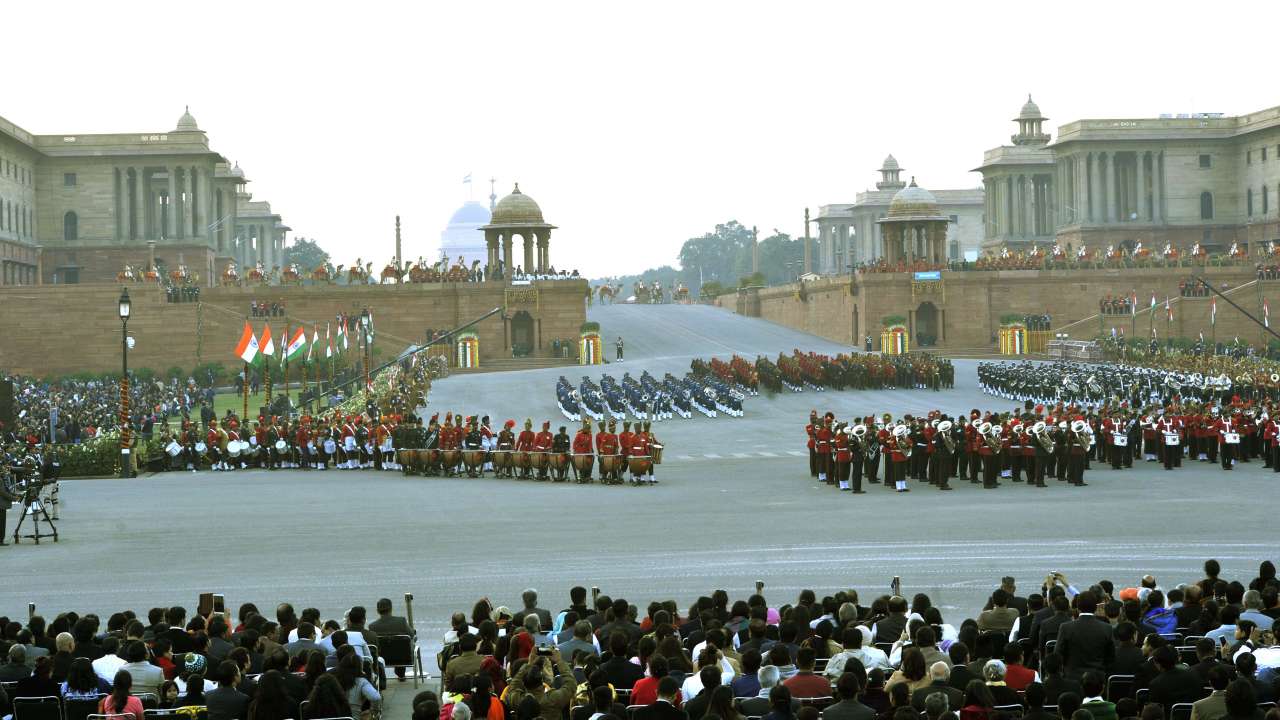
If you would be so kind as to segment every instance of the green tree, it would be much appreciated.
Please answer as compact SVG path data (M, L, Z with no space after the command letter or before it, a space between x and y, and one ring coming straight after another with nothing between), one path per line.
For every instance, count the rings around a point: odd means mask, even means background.
M297 263L303 274L330 261L330 255L320 247L314 240L305 238L297 238L293 245L286 248L285 263Z

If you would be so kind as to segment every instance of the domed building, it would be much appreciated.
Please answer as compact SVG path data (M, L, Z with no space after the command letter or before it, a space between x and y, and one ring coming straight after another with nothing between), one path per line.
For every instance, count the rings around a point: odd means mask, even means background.
M477 231L490 222L490 210L478 201L469 200L455 211L441 234L441 254L451 265L461 257L465 266L469 267L477 260L482 264L487 262L486 246L483 236Z
M516 182L512 193L498 201L493 210L489 223L480 227L484 234L484 240L487 247L487 264L490 269L488 276L496 278L508 278L522 274L539 274L550 270L549 249L550 232L556 227L545 222L541 209L535 200L522 192ZM523 257L519 258L513 256L513 238L518 236L523 240Z
M951 218L942 213L937 198L927 189L918 186L913 176L910 184L896 193L890 202L887 216L877 221L881 228L883 244L882 257L889 265L895 265L900 261L910 264L917 261L940 265L946 262L946 237Z

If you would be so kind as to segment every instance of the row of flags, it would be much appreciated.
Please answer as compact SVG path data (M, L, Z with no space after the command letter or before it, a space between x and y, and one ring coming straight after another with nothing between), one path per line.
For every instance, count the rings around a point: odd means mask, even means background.
M1264 297L1262 305L1263 322L1265 327L1269 329L1269 301ZM1211 326L1216 326L1216 296L1211 296L1210 301L1210 318ZM1174 316L1169 296L1166 296L1165 305L1165 312L1169 322L1173 321ZM1130 305L1131 309L1131 314L1136 315L1137 299L1136 291L1131 291ZM1152 293L1150 304L1150 310L1153 317L1158 305L1156 293Z
M350 342L348 333L349 317L343 313L336 317L337 330L336 337L331 331L331 324L326 321L326 330L322 341L317 325L313 325L312 333L309 341L304 327L298 326L280 348L281 363L310 363L340 355L349 349ZM262 332L256 336L250 323L246 320L242 334L235 348L235 356L247 364L264 364L278 353L269 322L263 325ZM371 343L374 336L372 314L369 314L366 328L367 342Z

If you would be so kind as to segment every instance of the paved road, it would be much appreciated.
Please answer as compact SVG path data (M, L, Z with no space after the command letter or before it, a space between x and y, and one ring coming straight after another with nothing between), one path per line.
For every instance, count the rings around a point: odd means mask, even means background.
M567 588L578 583L635 600L674 598L682 605L718 586L743 597L760 578L772 603L791 601L802 587L824 592L851 585L868 595L885 591L892 575L901 575L905 592L928 592L954 622L975 612L998 577L1009 572L1027 588L1054 569L1083 584L1104 577L1123 584L1150 570L1165 584L1197 579L1203 558L1219 557L1227 573L1248 581L1280 541L1274 520L1275 476L1255 465L1227 475L1199 463L1170 474L1145 463L1131 471L1092 470L1087 489L1054 485L1042 491L1012 484L990 492L965 483L951 494L920 488L903 495L875 487L865 496L842 494L808 480L799 431L809 407L832 408L842 414L907 409L992 407L974 388L972 363L963 363L956 391L811 394L749 399L746 417L665 421L657 431L669 449L658 487L602 487L475 479L426 479L368 471L209 473L63 482L62 542L0 548L0 615L21 616L30 600L46 615L73 608L82 612L194 603L201 591L223 592L232 606L250 600L265 608L283 599L336 618L350 605L414 592L417 625L429 643L441 637L450 611L467 610L480 595L516 608L522 588L537 587L552 610L567 606ZM609 370L686 368L694 342L720 353L836 348L829 343L709 307L608 307L592 311L609 337L625 335L630 360ZM550 416L556 372L459 376L436 384L438 407L502 416Z

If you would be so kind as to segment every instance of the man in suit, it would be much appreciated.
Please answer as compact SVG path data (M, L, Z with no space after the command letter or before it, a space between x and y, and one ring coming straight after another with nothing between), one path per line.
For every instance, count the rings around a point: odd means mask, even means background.
M377 602L375 607L378 617L367 626L369 630L374 636L389 635L407 635L413 638L415 634L405 618L392 615L392 601L388 598L381 598ZM394 672L399 680L405 680L406 674L406 667L397 667Z
M1201 638L1195 645L1198 662L1190 668L1202 679L1202 686L1210 686L1210 674L1213 668L1220 666L1222 662L1217 658L1217 647L1214 641L1207 638ZM1233 669L1225 667L1229 680L1233 673Z
M968 647L962 642L957 641L951 644L948 650L948 655L951 662L951 667L948 684L952 687L964 692L967 687L968 682L978 678L966 667L970 660Z
M165 611L165 621L169 627L164 636L170 640L172 651L175 655L191 652L195 649L191 636L185 631L186 613L185 608L178 606L173 606Z
M616 633L625 636L629 647L634 647L638 642L641 636L639 625L631 621L630 616L631 607L625 599L619 598L613 601L612 610L613 620L607 623L599 629L599 637L601 642L608 642L612 635Z
M31 669L26 665L26 652L25 647L19 644L10 645L7 655L7 662L0 666L0 682L12 682L29 677L32 673Z
M1178 627L1189 627L1195 620L1199 619L1202 609L1201 603L1202 593L1201 588L1196 585L1190 585L1183 589L1183 598L1180 606L1173 609L1177 618Z
M757 697L740 699L738 704L739 710L744 716L751 717L757 716L762 717L769 714L772 709L770 695L773 689L781 683L782 675L778 667L773 665L763 665L758 672L760 691ZM799 707L799 701L793 698L791 702L793 711L797 711Z
M874 720L876 714L874 710L859 701L858 696L861 690L861 686L858 675L852 672L846 672L840 676L837 682L837 690L840 701L826 708L822 713L823 720Z
M1041 671L1045 702L1049 705L1057 705L1059 697L1068 693L1073 694L1078 697L1082 696L1083 691L1079 682L1063 677L1063 664L1061 656L1055 653L1047 655L1042 659L1040 673Z
M218 687L205 694L205 704L208 710L208 720L242 720L247 717L248 706L250 701L249 697L235 689L241 678L239 669L234 661L224 660L217 666L218 680Z
M1001 579L1001 583L999 589L1005 592L1007 597L1007 607L1017 610L1020 616L1026 616L1029 612L1029 602L1027 598L1020 597L1016 595L1016 588L1015 579L1011 576L1006 576ZM984 610L990 610L994 605L992 597L988 602Z
M599 665L599 670L605 673L609 683L616 689L632 689L635 683L644 676L644 670L638 665L631 663L628 656L628 638L624 632L614 632L609 637L610 658ZM719 682L717 673L716 685Z
M1209 685L1212 689L1212 693L1208 696L1193 703L1191 716L1191 720L1219 720L1227 714L1225 698L1225 690L1232 676L1224 666L1216 666L1209 671L1208 675Z
M950 685L950 669L945 663L936 662L929 666L930 684L915 690L911 697L911 704L918 711L924 711L926 699L933 693L943 693L947 698L949 707L963 707L964 692Z
M949 656L938 649L936 633L933 627L929 625L922 625L916 630L914 643L921 651L924 656L926 668L936 663L942 663L950 668L951 662Z
M227 623L223 616L217 615L210 620L208 627L209 641L207 651L209 660L214 663L221 663L235 646L227 640L228 628Z
M1136 628L1132 623L1122 622L1115 627L1114 634L1116 643L1115 656L1109 670L1109 674L1116 675L1135 675L1143 662L1143 651L1135 644Z
M159 667L148 662L148 651L146 645L140 640L133 640L126 646L125 653L126 664L120 668L127 671L132 678L132 690L133 694L147 693L158 694L160 687L165 681L164 671Z
M873 643L893 643L898 641L907 625L907 616L908 604L904 597L894 596L888 600L888 608L889 614L876 622L873 626Z
M476 653L478 639L476 635L468 634L463 636L459 641L460 654L448 661L445 667L443 688L452 688L453 679L465 675L474 675L479 672L485 659Z
M636 710L634 714L634 720L688 720L688 714L675 706L675 699L680 687L679 682L670 676L664 676L659 680L657 690L657 700L653 703Z
M315 641L316 629L313 623L304 620L300 622L297 629L298 639L283 646L283 649L288 653L290 658L292 658L304 653L308 653L312 650L318 650L322 648Z
M1015 621L1020 617L1018 610L1008 606L1011 595L1001 588L997 588L992 594L990 598L991 609L983 611L978 618L978 627L981 632L994 631L1007 635L1011 630Z
M1180 664L1177 650L1173 646L1165 645L1154 650L1153 657L1160 672L1150 683L1149 702L1161 704L1165 709L1171 709L1175 703L1192 703L1204 697L1203 688L1198 676L1184 665Z
M1104 620L1095 615L1098 600L1092 591L1087 590L1077 595L1077 604L1080 614L1076 619L1063 624L1059 630L1056 652L1063 656L1065 676L1079 680L1086 671L1093 670L1104 673L1114 659L1115 649L1112 627Z
M549 611L537 607L538 595L536 590L532 589L527 589L522 593L523 609L515 613L512 621L517 625L522 625L526 615L533 614L537 615L540 621L543 632L549 631L552 627L552 619Z

